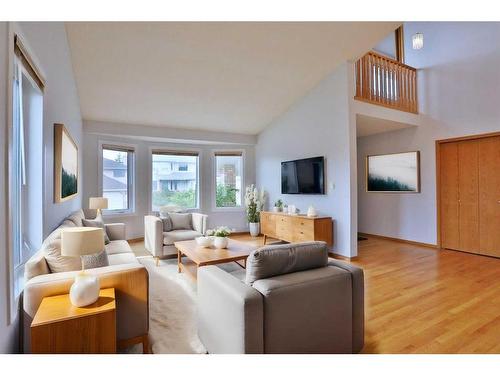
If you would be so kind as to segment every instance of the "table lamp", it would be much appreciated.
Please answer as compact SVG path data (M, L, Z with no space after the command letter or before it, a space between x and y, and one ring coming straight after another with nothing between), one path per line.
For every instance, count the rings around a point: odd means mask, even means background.
M98 253L104 250L105 246L104 241L104 233L102 228L88 227L75 227L62 230L61 235L61 255L71 257L81 257L82 261L82 270L75 278L75 280L70 289L70 300L73 305L79 307L86 306L93 303L98 300L100 288L99 281L95 276L85 273L83 255L88 255Z
M108 207L108 199L103 197L90 197L89 202L89 208L92 209L96 209L97 213L96 217L100 215L102 209L107 209Z

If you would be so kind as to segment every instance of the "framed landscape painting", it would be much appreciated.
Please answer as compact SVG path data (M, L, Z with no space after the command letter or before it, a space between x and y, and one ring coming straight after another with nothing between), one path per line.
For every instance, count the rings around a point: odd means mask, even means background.
M54 124L54 199L56 203L65 201L75 197L78 193L78 149L71 136L63 124Z
M420 155L418 150L412 152L408 152L380 155L367 156L366 161L366 192L372 192L410 193L416 193L420 192Z

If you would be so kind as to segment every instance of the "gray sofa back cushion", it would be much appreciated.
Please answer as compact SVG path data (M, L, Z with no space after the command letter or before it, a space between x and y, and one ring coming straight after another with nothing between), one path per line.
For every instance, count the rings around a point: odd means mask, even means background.
M247 259L246 268L246 275L245 282L251 286L254 282L258 280L280 275L327 266L328 262L328 251L325 242L314 241L316 242L307 242L294 244L276 245L266 246L258 249L252 252Z

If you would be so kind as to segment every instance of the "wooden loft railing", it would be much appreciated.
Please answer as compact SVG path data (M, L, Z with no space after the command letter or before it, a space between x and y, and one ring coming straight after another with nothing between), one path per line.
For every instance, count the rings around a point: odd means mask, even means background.
M382 106L413 113L418 113L416 77L416 69L399 62L395 60L372 51L369 52L356 62L355 68L356 78L356 90L355 99Z

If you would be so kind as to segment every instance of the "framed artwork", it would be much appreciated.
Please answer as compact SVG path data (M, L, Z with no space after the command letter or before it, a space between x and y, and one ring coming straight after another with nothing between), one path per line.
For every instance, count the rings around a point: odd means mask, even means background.
M380 155L366 156L366 192L372 192L409 193L420 193L420 155L419 151L406 152Z
M74 198L78 193L78 149L76 144L63 124L54 124L54 199L56 203L62 202Z

